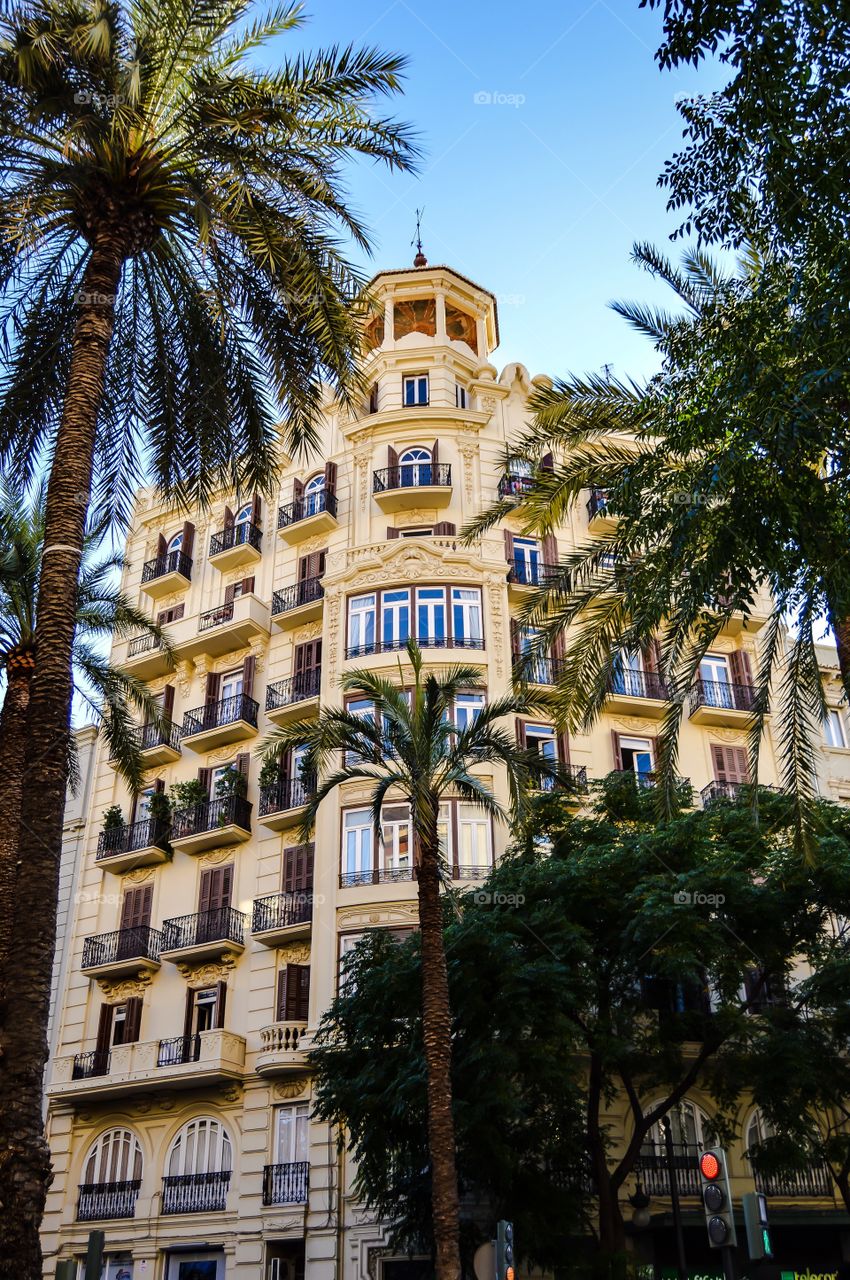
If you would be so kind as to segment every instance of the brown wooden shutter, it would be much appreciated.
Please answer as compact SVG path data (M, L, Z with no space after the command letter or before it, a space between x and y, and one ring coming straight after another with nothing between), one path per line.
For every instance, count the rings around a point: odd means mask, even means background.
M525 721L516 718L515 729L517 745L520 750L525 750L527 747L527 742Z
M746 652L739 650L734 650L731 654L731 666L733 683L750 686L752 683L752 674L749 656Z
M161 778L156 778L154 784L154 789L156 793L165 793L165 780Z
M325 474L324 484L325 492L331 494L336 494L337 474L337 464L328 460L325 466Z
M513 617L510 621L510 638L512 658L514 662L518 661L520 657L520 638L519 625Z
M711 744L712 762L716 780L721 782L740 783L745 783L749 781L749 773L746 749L736 747L724 747L717 744Z
M658 641L654 639L649 641L642 647L641 652L644 669L647 673L657 673L659 666Z
M225 530L232 528L235 522L234 512L227 506L225 506L224 513L224 526Z
M398 454L394 447L388 444L387 455L387 466L391 473L396 472L398 468ZM392 478L390 482L390 487L392 487Z
M149 884L124 891L120 925L120 929L141 928L150 924L152 905L153 886Z
M221 677L220 673L208 672L206 676L205 685L205 705L211 705L216 703L219 699L221 681Z
M554 455L550 452L544 455L541 459L540 465L543 470L554 471Z
M543 538L541 550L543 563L546 566L554 566L558 564L559 560L558 542L554 534L550 533Z
M279 985L279 998L278 1005L279 1019L285 1021L306 1021L308 1016L309 998L310 965L288 964L280 977L284 980Z
M559 663L564 660L566 648L565 643L565 637L563 632L558 632L552 639L550 647L550 653L551 657L554 661Z
M235 588L236 584L230 584L225 588L224 599L224 604L227 605L231 604L235 598Z
M161 559L166 556L168 544L164 535L161 532L158 536L157 547L157 558Z
M200 767L198 770L198 780L209 795L212 772L210 767Z
M614 770L623 771L623 761L620 743L620 735L617 731L612 731L612 743L614 763Z
M253 525L259 527L262 517L262 501L258 492L253 495L250 521Z
M508 529L504 529L505 553L506 560L510 565L514 565L514 535L512 531Z
M251 576L242 580L241 587L241 593L244 595L253 593L255 586L255 577Z
M237 772L245 778L247 784L249 776L250 753L243 753L236 756L235 765Z
M370 414L378 413L379 397L379 385L376 381L372 386L370 390L369 401L369 410Z
M321 667L321 639L300 644L295 647L294 662L294 674L298 676L306 676L308 673Z
M392 527L387 528L386 536L388 540L395 539L400 537L400 530L396 528Z
M243 665L243 674L242 679L243 687L242 691L244 696L253 698L254 674L255 676L256 659L254 655L250 655L245 658Z
M233 863L218 867L208 868L202 872L199 888L199 912L203 912L224 909L230 906L232 893L233 869Z
M282 884L283 892L305 892L311 890L313 885L314 843L287 847L284 852L283 880Z
M293 480L293 498L296 503L300 502L303 498L304 488L304 482L297 478Z
M220 981L216 985L216 1000L215 1025L216 1029L222 1029L224 1025L226 1005L227 987L226 982Z
M185 605L182 603L161 611L157 615L157 625L161 626L169 624L181 619L184 615Z
M102 1004L100 1008L96 1041L96 1052L104 1054L109 1051L111 1043L114 1006L107 1004Z
M129 997L126 1002L126 1006L124 1030L124 1043L136 1043L139 1039L143 1000L139 997Z
M287 984L286 977L287 971L285 967L279 971L277 977L276 1005L275 1014L276 1021L282 1021L286 1020L286 992Z
M570 762L569 734L565 731L557 733L557 752L559 760L563 765L568 766Z
M456 527L454 523L445 521L436 523L433 531L435 536L452 537L456 536Z
M173 719L174 704L175 696L175 687L170 685L166 685L163 690L162 712L163 720L167 723L171 723Z
M195 530L194 524L189 521L185 521L183 528L183 538L181 548L182 554L191 559L193 554L193 549Z
M312 559L311 555L300 556L298 562L297 579L299 583L305 582L310 575L310 563Z
M186 1001L184 1015L184 1036L189 1037L192 1033L193 1022L194 1018L195 997L196 993L191 987L186 994Z
M432 474L432 483L437 484L436 469L439 464L439 442L437 439L432 446L431 455L431 460L434 471Z

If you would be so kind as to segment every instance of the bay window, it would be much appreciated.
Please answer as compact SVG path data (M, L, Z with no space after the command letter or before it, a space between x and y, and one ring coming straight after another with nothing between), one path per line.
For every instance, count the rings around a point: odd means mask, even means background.
M458 851L457 859L461 877L487 873L492 865L490 817L478 806L460 802L457 807Z
M398 878L409 878L412 871L412 837L409 805L387 805L382 812L383 856L382 870L389 879Z
M485 695L481 693L464 692L457 695L454 703L453 714L453 723L459 732L463 732L471 726L484 707L485 701Z
M422 648L449 647L483 649L483 616L481 592L479 588L430 586L396 587L349 598L346 657L354 658L378 652L393 652L404 649L412 635Z
M420 644L438 645L446 640L446 622L445 589L429 587L417 589L417 638Z
M346 882L356 884L370 881L372 877L373 863L373 838L371 809L346 810L343 820L343 876Z
M408 589L384 591L381 597L381 632L382 644L387 648L403 647L410 635L410 593Z
M370 653L374 650L376 618L376 596L371 594L351 598L349 605L348 628L348 651L351 656Z
M479 647L483 637L482 624L481 594L478 588L456 588L452 588L453 637L456 644L462 643L472 647Z

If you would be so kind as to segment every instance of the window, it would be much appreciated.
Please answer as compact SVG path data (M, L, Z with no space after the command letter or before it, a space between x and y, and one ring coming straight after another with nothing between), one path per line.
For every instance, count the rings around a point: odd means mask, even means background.
M404 450L399 459L400 475L400 487L406 487L427 486L433 484L432 473L432 456L430 450L420 447Z
M192 1034L197 1034L214 1029L217 1025L218 990L214 987L206 989L198 990L194 994L192 1024Z
M127 1008L126 1004L113 1006L112 1037L112 1043L114 1046L124 1044L126 1040L127 1020Z
M534 723L526 723L524 727L525 739L527 748L549 762L555 763L558 759L557 740L554 728L550 725ZM539 779L539 785L544 791L553 789L555 782L555 778L542 773Z
M614 693L627 696L645 696L646 692L645 688L643 659L640 653L633 654L622 652L615 656L611 688Z
M306 1103L276 1108L275 1141L275 1162L279 1164L301 1163L308 1160L308 1140L309 1108Z
M130 1129L114 1128L102 1133L91 1148L85 1163L82 1181L84 1185L116 1183L142 1179L142 1153L138 1139Z
M399 530L398 536L402 538L409 538L428 537L433 536L434 531L433 528L424 528L416 527Z
M410 634L410 592L406 590L384 591L381 598L382 629L381 631L382 643L385 647L400 647L406 643Z
M621 769L625 771L632 771L640 777L645 777L652 773L654 766L652 744L649 739L644 739L621 736L619 740L619 749L621 761Z
M540 548L536 539L513 537L514 566L514 577L516 582L526 585L539 585L540 558Z
M355 883L361 878L370 879L372 871L372 851L373 839L371 813L370 809L346 810L343 821L343 875Z
M458 382L455 386L455 400L457 408L464 410L469 407L468 400L469 400L467 388Z
M532 683L546 684L550 683L553 672L543 644L542 633L537 629L529 627L519 628L517 635L519 655L522 660L522 670L525 677Z
M713 1140L710 1122L701 1109L687 1100L672 1108L668 1114L670 1120L674 1146L679 1149L680 1154L683 1147L688 1151L695 1151ZM664 1153L664 1132L659 1121L650 1131L642 1149L642 1154L648 1155Z
M238 697L243 691L243 669L239 668L238 670L222 674L219 692L219 696L220 700L224 700Z
M393 805L385 807L382 811L383 857L383 870L391 875L403 873L409 874L412 867L412 847L410 813L408 805Z
M374 594L351 598L349 605L348 634L348 650L351 657L370 653L374 650L375 638L376 598Z
M137 795L135 809L135 822L143 822L150 818L150 813L151 799L155 791L155 787L148 787Z
M182 530L170 539L167 545L167 550L168 554L178 552L182 549L184 534L183 530Z
M451 807L449 803L444 803L439 806L437 829L440 855L445 867L450 870L452 866L452 840Z
M232 1143L224 1127L216 1118L199 1117L186 1124L174 1140L167 1164L168 1176L180 1176L218 1172L229 1172L232 1167Z
M480 589L452 588L453 628L454 643L462 642L476 648L482 639L482 614Z
M457 807L458 827L458 863L464 873L479 872L489 869L492 863L490 843L490 821L488 815L478 807L470 804L459 803Z
M403 386L403 400L405 407L429 405L429 379L427 374L417 374L404 377Z
M349 714L360 719L375 719L375 704L369 699L356 699L348 702L345 707ZM361 755L354 751L347 751L345 755L345 765L358 764L369 758Z
M847 742L844 721L841 711L834 708L829 708L824 728L826 742L830 748L846 748Z
M304 505L304 518L317 514L324 510L324 501L325 479L324 473L320 473L309 480L304 487L303 501Z
M418 588L417 593L417 637L420 644L434 644L444 643L446 638L446 619L445 590L441 588Z
M529 459L522 457L511 457L509 460L509 472L510 476L527 478L532 476L533 472L533 464Z
M485 705L485 695L481 693L462 693L457 696L454 705L453 722L459 731L463 732L473 724Z

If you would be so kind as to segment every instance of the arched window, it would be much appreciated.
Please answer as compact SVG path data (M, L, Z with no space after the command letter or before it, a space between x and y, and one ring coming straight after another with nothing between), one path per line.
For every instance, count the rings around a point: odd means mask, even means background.
M307 517L321 512L324 508L324 498L325 478L324 473L319 473L308 481L304 488L304 516Z
M713 1141L710 1119L695 1103L685 1100L667 1114L671 1122L673 1143L677 1151L694 1151ZM650 1130L642 1153L654 1151L663 1154L665 1141L662 1124L659 1120Z
M400 455L399 462L401 470L401 487L407 487L425 485L432 485L432 455L429 449L421 447L415 447L406 450Z
M114 1128L101 1134L91 1148L84 1165L82 1183L89 1186L127 1182L142 1179L142 1153L138 1139L130 1129Z
M179 552L182 548L184 535L182 530L170 539L167 545L167 552L170 554L175 552Z
M187 1123L180 1131L174 1140L168 1157L167 1174L171 1177L232 1171L232 1144L227 1132L218 1120L210 1117L199 1117Z
M250 523L253 509L251 502L242 507L236 515L234 523L237 525L242 525Z

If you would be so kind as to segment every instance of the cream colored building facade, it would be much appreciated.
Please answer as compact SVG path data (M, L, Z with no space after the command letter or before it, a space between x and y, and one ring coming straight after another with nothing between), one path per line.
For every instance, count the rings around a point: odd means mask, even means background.
M533 380L522 365L494 366L499 326L494 296L449 268L425 267L378 274L367 361L372 396L356 416L328 402L319 454L308 463L283 460L277 503L222 493L211 509L186 522L143 491L137 504L122 587L167 623L177 664L143 640L118 643L112 656L160 692L177 728L165 741L146 733L149 788L134 801L98 746L59 979L54 1054L48 1077L49 1133L55 1173L45 1220L46 1275L83 1254L91 1226L105 1230L109 1280L349 1280L410 1275L388 1255L381 1225L369 1220L351 1194L352 1172L327 1127L311 1121L305 1046L336 989L342 954L365 929L413 927L416 915L407 817L389 804L380 849L369 827L366 789L352 782L324 803L310 847L297 843L303 788L296 758L261 788L255 751L268 728L340 703L339 676L354 665L395 672L406 634L418 634L429 662L470 661L479 667L490 698L506 693L523 639L511 616L544 564L606 524L605 504L592 494L553 541L538 546L508 526L465 548L455 536L466 522L527 474L520 458L504 473L504 446L523 424ZM703 804L743 782L749 676L760 617L729 626L704 672L682 732L681 766ZM545 754L565 753L578 780L621 768L649 774L665 696L650 652L618 676L605 714L590 734L566 742L544 723L520 724L518 734ZM448 856L459 883L475 883L504 850L509 833L454 801L443 814ZM191 799L175 819L167 854L155 794L194 778L210 801ZM776 763L768 728L761 782L776 783ZM234 769L247 777L247 794L219 797ZM102 831L102 815L117 804L123 823ZM557 653L534 676L550 682ZM455 714L474 715L474 695Z

